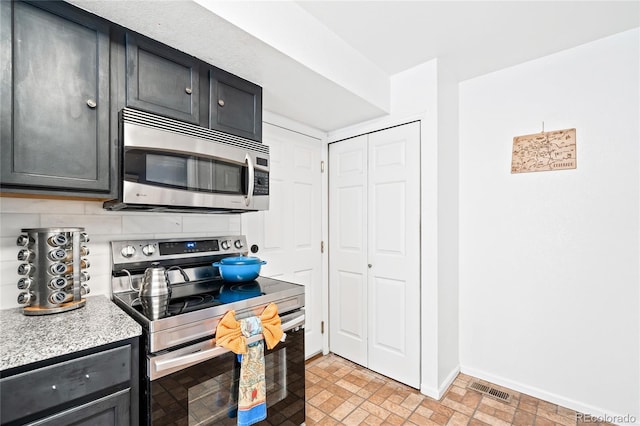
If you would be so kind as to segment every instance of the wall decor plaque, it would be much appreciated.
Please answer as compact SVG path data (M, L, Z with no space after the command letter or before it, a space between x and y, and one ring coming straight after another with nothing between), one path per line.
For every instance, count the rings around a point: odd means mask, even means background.
M511 173L520 173L572 169L576 169L576 129L574 128L513 137L513 143Z

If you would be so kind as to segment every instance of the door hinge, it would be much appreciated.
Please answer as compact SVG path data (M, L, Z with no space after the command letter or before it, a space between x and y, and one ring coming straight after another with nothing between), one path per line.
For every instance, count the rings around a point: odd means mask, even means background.
M324 253L324 241L321 241L320 248L321 249L321 253Z
M321 334L324 334L324 321L321 321L321 325L320 328Z
M321 173L324 173L325 169L325 165L324 161L321 161Z

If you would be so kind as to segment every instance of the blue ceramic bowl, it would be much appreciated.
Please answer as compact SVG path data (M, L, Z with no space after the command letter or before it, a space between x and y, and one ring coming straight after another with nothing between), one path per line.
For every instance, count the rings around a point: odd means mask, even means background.
M259 264L263 264L261 260L257 257L245 256L239 256L237 257L230 257L222 258L219 263L226 265L238 265Z
M267 262L258 260L259 261L252 263L242 263L246 260L240 260L235 263L228 263L221 261L212 263L212 266L220 268L219 269L220 274L224 281L233 282L245 282L255 280L259 275L261 266ZM248 259L243 257L239 259ZM225 258L229 259L233 258Z

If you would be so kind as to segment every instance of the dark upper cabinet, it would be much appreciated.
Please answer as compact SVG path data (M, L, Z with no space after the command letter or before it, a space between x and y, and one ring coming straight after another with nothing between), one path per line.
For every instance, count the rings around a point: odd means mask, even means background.
M126 33L126 105L132 107L200 125L199 113L200 109L200 63L197 59L137 34Z
M163 44L128 30L62 1L0 1L0 160L0 191L49 195L76 196L91 198L114 198L118 190L118 111L127 106L259 141L262 137L262 89L258 86Z
M40 2L30 3L1 1L0 6L0 81L0 128L2 154L0 175L3 189L14 187L41 188L77 191L82 194L110 191L109 94L109 27L107 22L59 2Z
M209 71L210 92L209 121L210 128L219 130L259 141L262 141L262 91L261 87L222 70L212 67Z

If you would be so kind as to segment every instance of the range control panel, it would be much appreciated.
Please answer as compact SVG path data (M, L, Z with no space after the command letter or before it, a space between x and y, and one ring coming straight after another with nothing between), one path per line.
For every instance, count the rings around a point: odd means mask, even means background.
M187 258L210 255L221 255L247 252L245 236L229 236L225 237L211 237L207 238L139 240L111 241L113 264L121 264Z

